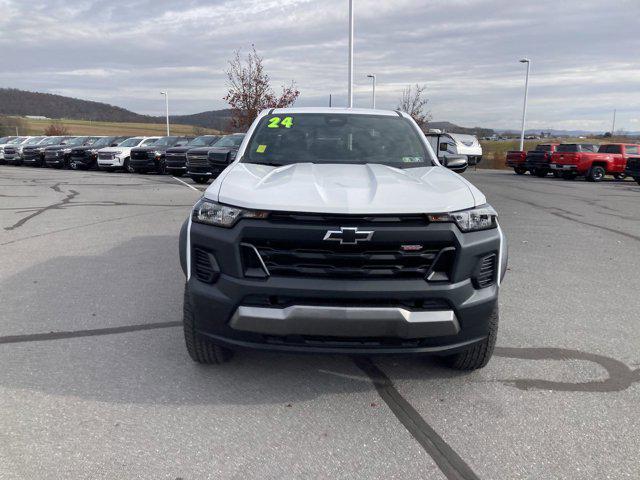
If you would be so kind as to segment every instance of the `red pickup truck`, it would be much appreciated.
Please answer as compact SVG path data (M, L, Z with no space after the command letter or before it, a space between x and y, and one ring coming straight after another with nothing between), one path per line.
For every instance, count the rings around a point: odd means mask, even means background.
M523 151L509 151L507 152L505 165L514 169L516 174L521 175L529 171L533 174L534 170L528 166L529 161L535 159L540 161L544 161L545 165L549 163L551 153L554 152L558 144L538 144L535 149L527 152Z
M585 176L587 180L597 182L602 180L607 175L612 175L617 179L625 178L625 170L627 159L631 156L636 156L640 154L640 144L601 144L596 153L594 144L561 144L552 156L550 165L551 171L560 172L564 179L574 179L578 176Z

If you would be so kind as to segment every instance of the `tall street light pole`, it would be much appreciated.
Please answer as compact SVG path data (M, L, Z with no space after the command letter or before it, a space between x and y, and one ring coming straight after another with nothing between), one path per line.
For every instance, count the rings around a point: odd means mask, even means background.
M354 40L354 9L353 0L349 0L349 35L348 76L348 108L353 108L353 62Z
M169 114L169 107L168 92L163 90L160 94L165 96L166 116L166 130L167 136L170 136Z
M372 79L372 108L375 109L376 107L376 75L374 74L370 74L366 76Z
M520 63L526 63L527 67L526 70L526 74L525 87L523 108L522 119L521 131L520 142L520 151L524 150L525 123L527 106L528 84L531 60L527 58L520 59Z

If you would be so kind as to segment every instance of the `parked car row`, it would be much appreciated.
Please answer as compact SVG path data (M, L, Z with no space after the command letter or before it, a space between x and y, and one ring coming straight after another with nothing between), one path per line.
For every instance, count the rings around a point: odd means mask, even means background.
M230 135L205 135L197 137L175 136L153 137L139 136L135 137L119 136L41 136L7 137L0 138L0 164L40 167L80 169L95 169L107 171L123 170L132 173L142 173L153 172L178 176L188 175L197 183L206 183L209 179L214 178L232 162L245 134L232 134Z
M513 168L516 174L522 175L527 172L538 177L546 177L549 173L567 180L573 180L580 176L589 181L596 182L603 180L608 174L619 180L631 175L640 185L640 144L616 143L598 145L591 143L550 143L537 145L533 151L508 151L506 158L506 166Z

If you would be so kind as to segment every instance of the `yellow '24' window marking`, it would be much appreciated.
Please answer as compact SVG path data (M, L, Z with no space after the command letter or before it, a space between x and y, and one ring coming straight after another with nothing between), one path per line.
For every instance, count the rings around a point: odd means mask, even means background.
M293 118L289 116L282 118L278 117L274 117L269 120L268 124L268 128L280 128L280 126L284 126L286 128L291 128L293 125Z

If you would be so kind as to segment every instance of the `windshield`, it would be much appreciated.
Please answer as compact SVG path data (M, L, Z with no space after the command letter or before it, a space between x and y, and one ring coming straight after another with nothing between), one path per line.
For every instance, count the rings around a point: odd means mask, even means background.
M218 140L218 141L213 144L214 147L227 148L239 147L243 140L246 135L228 135Z
M243 158L243 162L282 165L307 162L316 163L332 163L359 164L372 163L383 164L402 168L428 166L432 165L428 152L419 135L409 121L399 116L340 114L328 114L317 114L270 115L263 118L258 125Z
M213 144L218 141L220 137L218 136L202 136L194 139L188 143L188 146L196 147L203 146L209 146Z
M61 143L59 142L63 140L63 137L49 137L40 144L40 145L44 146L49 145L55 145Z
M9 144L19 144L25 140L25 137L17 137L7 143Z
M156 138L151 138L144 140L141 144L141 146L148 146L153 145L159 140Z
M99 138L94 142L91 145L96 148L109 146L113 141L116 137L102 137L104 138Z
M152 145L157 146L171 146L178 142L179 137L163 137L159 139Z
M87 142L88 137L78 137L68 140L66 143L67 146L77 146L82 145L86 140Z
M557 147L556 151L559 152L576 152L580 151L579 146L578 144L562 144Z
M39 143L45 137L34 137L25 142L25 145L35 145Z
M123 141L124 142L119 143L118 146L123 147L132 147L136 146L141 142L142 138L138 137L134 137Z

